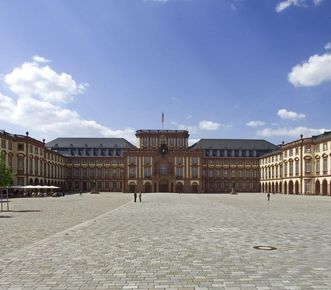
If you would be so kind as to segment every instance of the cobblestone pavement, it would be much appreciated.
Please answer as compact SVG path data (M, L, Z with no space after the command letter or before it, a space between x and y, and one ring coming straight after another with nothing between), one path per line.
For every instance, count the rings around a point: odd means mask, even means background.
M198 289L331 289L331 197L289 196L273 195L268 203L265 194L216 195L162 194L145 194L142 203L129 202L107 213L36 242L1 256L0 263L0 289ZM272 251L254 249L253 246L270 246L278 248Z

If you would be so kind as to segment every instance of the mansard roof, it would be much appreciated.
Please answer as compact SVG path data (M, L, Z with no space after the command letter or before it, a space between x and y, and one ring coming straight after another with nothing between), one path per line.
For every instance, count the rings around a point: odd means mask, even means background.
M241 139L200 139L200 140L189 148L194 149L215 149L240 150L273 150L277 148L277 146L265 140Z
M53 140L47 143L46 146L53 149L60 148L123 148L121 149L127 148L131 148L135 149L136 147L125 139L123 138L69 138L61 137Z
M319 135L313 136L312 135L312 139L314 140L314 143L318 143L320 142L327 141L331 140L331 131L325 131L324 133Z

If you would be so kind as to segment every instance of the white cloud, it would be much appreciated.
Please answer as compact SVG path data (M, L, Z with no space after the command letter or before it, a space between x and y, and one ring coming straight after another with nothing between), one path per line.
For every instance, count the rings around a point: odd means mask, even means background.
M296 65L288 75L288 79L293 85L297 87L302 86L315 86L319 85L324 82L331 81L331 54L327 53L322 55L315 55L310 57L309 60L300 65Z
M171 124L177 128L179 130L186 130L190 132L191 133L197 133L198 131L198 127L196 126L184 125L186 124L180 124L174 121L172 121Z
M304 5L302 4L306 1L304 0L286 0L284 1L283 1L277 4L276 8L276 12L281 12L286 9L292 6L299 6Z
M312 3L316 6L322 3L323 0L285 0L278 3L275 9L278 13L283 11L288 8L292 6L301 7L307 7L308 5L308 3Z
M51 61L43 57L36 55L31 58L36 62L42 63L46 63L51 62Z
M327 50L331 49L331 42L329 42L325 45L324 49L325 47L325 50Z
M192 138L194 139L189 138L188 142L189 146L191 146L196 143L201 139L199 138Z
M200 120L198 127L200 128L198 129L205 130L218 130L221 126L221 124L216 122L205 120L201 121Z
M71 101L75 95L83 93L87 86L86 84L78 84L73 80L71 75L64 73L59 74L57 73L47 65L44 65L45 59L39 56L34 56L40 61L36 62L26 62L20 67L15 68L12 72L6 75L4 79L5 83L9 86L10 90L20 97L38 97L43 100L54 103L65 103Z
M300 127L290 128L284 127L286 128L265 128L261 130L257 131L257 135L265 137L282 136L287 136L297 138L302 134L305 136L309 136L321 134L328 130L323 128L319 129L310 128L304 127Z
M302 113L298 113L291 111L289 111L285 109L280 109L277 114L281 119L290 120L296 120L303 119L307 116L306 115Z
M21 71L17 74L24 74L25 70L24 65L30 65L30 63L25 63L22 67L14 69L12 73L5 76L5 81L13 92L17 94L17 98L6 96L0 93L0 120L13 125L22 126L31 131L43 133L47 138L59 136L75 136L106 137L122 137L134 142L134 130L130 128L122 130L113 130L100 124L93 120L87 120L81 117L77 111L66 108L64 103L53 101L53 98L48 98L49 94L52 94L51 89L54 85L54 81L59 75L50 68L47 69L52 71L53 78L41 77L43 73L42 69L38 65L32 69L36 72L31 75L35 76L25 81L24 85L20 85L20 89L17 89L16 84L22 82L19 76L13 76L13 72ZM63 90L66 100L71 100L80 90L79 85L70 77L68 80L69 88ZM33 90L39 86L37 82L41 80L43 89L40 89L36 95ZM59 87L55 85L55 90L59 91ZM65 74L65 78L70 75Z
M246 126L253 127L257 127L266 125L265 124L265 122L257 120L255 121L251 121L246 123Z

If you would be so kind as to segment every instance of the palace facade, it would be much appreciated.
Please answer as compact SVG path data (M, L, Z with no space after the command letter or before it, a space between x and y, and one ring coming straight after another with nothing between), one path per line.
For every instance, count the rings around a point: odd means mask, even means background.
M306 138L301 135L300 139L286 144L282 144L278 149L267 154L260 159L261 181L261 188L262 192L269 192L289 194L304 194L331 195L331 132L326 132L323 134Z
M331 132L309 138L304 138L278 146L264 140L240 139L201 139L190 147L188 143L189 132L185 130L136 130L137 147L122 138L58 138L48 143L31 138L28 133L21 135L0 131L0 151L8 166L13 172L13 185L56 185L69 192L92 191L123 192L189 192L204 193L213 192L218 193L235 191L242 192L275 192L293 194L320 194L331 195L331 180L330 176L331 160Z

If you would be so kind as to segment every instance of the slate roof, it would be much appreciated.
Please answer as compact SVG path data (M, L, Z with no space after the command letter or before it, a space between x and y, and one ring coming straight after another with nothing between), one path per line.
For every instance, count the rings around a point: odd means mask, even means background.
M274 150L278 147L277 146L265 140L247 139L200 139L200 140L189 148L194 149L223 149L244 150Z
M53 140L47 143L46 146L53 149L60 148L132 148L136 148L136 147L125 139L123 138L65 138L61 137Z

